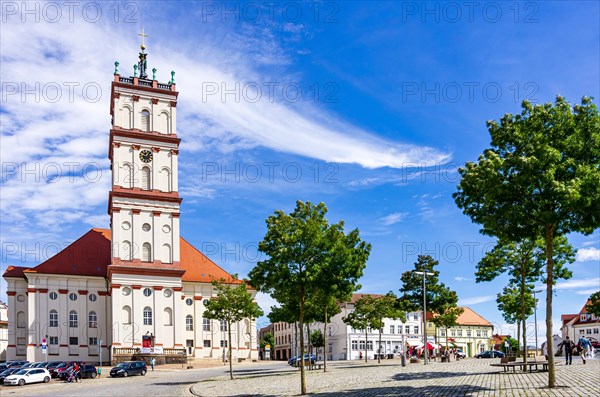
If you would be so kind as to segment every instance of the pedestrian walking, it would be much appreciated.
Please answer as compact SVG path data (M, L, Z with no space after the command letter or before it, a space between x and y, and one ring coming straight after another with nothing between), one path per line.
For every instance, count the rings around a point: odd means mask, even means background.
M564 349L565 355L566 365L572 365L572 356L575 345L573 341L572 341L568 335L565 340L559 344L559 346L563 351Z
M586 337L582 335L579 340L578 342L578 346L579 346L583 363L584 365L586 362L587 356L591 349L592 348L590 340L586 338Z
M155 363L155 359L153 356L150 361L151 365L152 371L154 371Z

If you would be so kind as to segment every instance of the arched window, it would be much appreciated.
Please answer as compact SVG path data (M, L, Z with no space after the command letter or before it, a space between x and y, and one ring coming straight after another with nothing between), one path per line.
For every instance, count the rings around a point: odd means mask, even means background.
M124 241L123 244L123 251L122 256L123 260L128 261L130 261L132 257L131 254L131 243L128 241Z
M131 324L131 308L128 306L124 306L122 310L122 323L125 324Z
M186 331L193 331L193 318L191 315L187 315L186 318Z
M168 167L163 167L160 172L161 174L161 190L166 192L170 192L172 191L171 182L171 173Z
M172 263L171 248L172 247L168 244L163 244L162 249L162 262L165 263Z
M132 113L131 108L127 106L123 106L121 109L121 127L125 129L131 129L132 127L132 123L131 121L132 117Z
M127 188L131 188L133 187L132 183L133 179L133 172L131 164L127 163L126 163L121 167L122 169L122 174L120 179L121 179L123 187Z
M52 327L58 327L58 321L59 323L58 316L58 312L55 310L51 310L49 313L49 326Z
M147 132L151 131L150 130L150 113L148 110L144 109L141 113L141 130Z
M163 316L164 318L164 325L167 326L172 326L172 312L171 308L166 308L165 307Z
M143 312L143 324L146 325L152 325L152 309L149 307L144 307Z
M88 317L88 327L91 328L97 328L97 315L95 311L90 311Z
M171 134L170 115L166 112L164 111L158 114L158 129L154 129L161 133L167 134Z
M73 310L69 312L69 327L74 328L78 327L78 315L76 311L74 310Z
M142 261L145 262L151 262L152 260L151 244L147 242L143 244L142 251Z
M151 188L151 172L149 167L145 166L141 169L141 188L144 190L150 190Z
M26 320L25 313L22 311L21 311L17 313L17 327L20 328L26 328L27 324L26 325Z

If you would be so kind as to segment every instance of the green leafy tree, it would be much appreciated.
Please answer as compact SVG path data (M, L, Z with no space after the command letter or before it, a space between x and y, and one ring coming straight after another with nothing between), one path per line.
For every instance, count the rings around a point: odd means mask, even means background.
M361 240L357 228L345 234L343 221L330 225L326 218L327 209L324 203L316 205L297 201L295 210L289 215L279 210L267 218L267 233L259 245L259 251L266 254L268 259L258 262L249 274L251 282L259 291L267 293L294 314L294 320L299 323L299 333L301 356L301 394L306 394L306 378L304 364L304 326L307 302L310 302L323 291L323 279L336 284L341 291L356 288L358 280L362 275L372 246Z
M383 352L381 351L382 341L382 334L385 318L394 319L405 318L406 312L400 309L398 299L394 293L390 291L385 295L376 297L373 302L373 309L372 316L376 318L379 331L379 339L378 360L379 364L381 361L381 356Z
M497 294L497 300L498 308L502 314L506 322L511 324L516 322L517 326L517 343L520 347L522 316L524 315L528 317L533 312L533 308L535 303L532 292L534 290L527 285L524 297L523 306L521 299L521 287L510 283L508 286L504 287L503 291ZM525 314L523 314L523 310L525 310Z
M513 352L518 351L519 347L519 342L514 338L509 337L511 336L507 336L504 340L501 345L501 349L504 353L509 354ZM508 348L505 344L505 341L509 343Z
M321 290L313 296L310 302L307 302L307 317L308 321L319 322L323 322L323 328L324 346L327 345L327 326L331 317L341 312L341 309L338 304L338 301L345 301L350 300L352 294L352 290L359 287L358 285L348 289L347 293L340 290L338 286L332 288L332 284L325 283L321 279ZM327 354L324 354L323 359L323 369L325 373L327 370ZM338 284L344 284L339 282L338 282Z
M321 330L317 329L318 330L315 330L310 333L309 340L312 346L318 349L319 348L323 348L325 345L325 341L324 336ZM324 355L326 354L324 351Z
M263 311L261 309L253 299L252 295L248 291L248 285L243 281L237 280L237 275L233 275L229 280L221 279L212 281L213 288L217 290L217 296L206 303L206 308L204 314L204 318L220 320L226 322L227 326L228 335L230 378L233 379L232 358L231 333L231 325L247 318L254 319L263 315Z
M365 362L368 362L368 330L380 328L383 326L375 312L375 297L372 295L363 295L354 303L354 310L343 318L344 323L357 330L363 330L365 334Z
M500 121L488 121L487 125L491 136L491 147L483 152L477 163L469 162L459 170L462 177L454 197L458 207L476 223L482 226L481 233L514 242L542 235L545 241L546 267L546 319L547 341L552 341L552 289L554 282L554 238L573 232L591 233L600 226L600 113L591 98L584 97L581 104L573 107L561 96L557 96L555 104L532 105L528 100L523 102L521 115L506 114ZM556 386L555 364L551 359L548 374L548 386L552 388ZM552 358L554 348L552 343L548 343L548 355Z
M274 352L275 348L275 339L273 335L269 332L266 332L264 336L262 341L260 341L260 347L265 350L268 345L269 347L271 352Z
M438 327L446 328L446 335L448 335L447 328L455 326L458 318L464 310L457 306L458 300L457 294L444 284L439 281L439 272L434 268L440 263L428 255L419 255L414 270L404 272L401 276L402 286L400 289L401 295L400 299L403 308L407 311L417 311L423 309L423 276L415 273L415 271L431 273L433 275L427 275L425 281L426 291L427 311L433 314L431 321ZM446 337L446 346L448 341Z
M499 309L515 318L522 327L523 342L523 361L527 362L526 322L526 318L532 315L536 304L533 293L535 287L534 283L539 280L544 280L545 246L543 239L531 239L525 238L518 242L502 240L497 243L494 248L485 255L477 265L476 278L477 282L491 281L500 275L506 273L510 276L509 285L498 298ZM561 278L567 279L573 275L564 265L573 262L575 258L575 252L564 236L559 236L554 239L554 281ZM517 340L520 341L521 330L519 328Z
M587 312L595 315L600 318L600 291L594 293L589 297L590 302L586 307Z

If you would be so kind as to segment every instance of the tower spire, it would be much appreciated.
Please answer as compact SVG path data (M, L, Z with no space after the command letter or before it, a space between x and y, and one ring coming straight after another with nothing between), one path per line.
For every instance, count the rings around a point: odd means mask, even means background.
M147 55L145 52L145 37L149 36L144 33L144 29L142 27L142 32L137 35L142 37L141 51L139 54L139 58L138 67L141 79L147 79L148 77L146 72L147 66Z

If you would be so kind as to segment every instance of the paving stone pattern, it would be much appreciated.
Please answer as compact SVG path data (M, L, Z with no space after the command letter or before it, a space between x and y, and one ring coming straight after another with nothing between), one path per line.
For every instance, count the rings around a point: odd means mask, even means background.
M398 361L382 363L336 362L329 366L327 374L317 370L307 371L307 392L312 396L370 397L375 396L448 397L463 396L525 397L549 396L570 397L600 397L600 360L590 360L584 365L580 360L575 360L572 365L567 366L561 361L557 361L557 387L552 389L547 388L548 372L504 373L502 368L490 367L490 363L500 361L496 359L467 359L462 361L446 363L410 364L402 368ZM267 373L253 372L231 380L224 376L201 382L191 387L190 391L197 396L207 397L226 396L285 396L300 395L300 380L299 369L291 372Z

